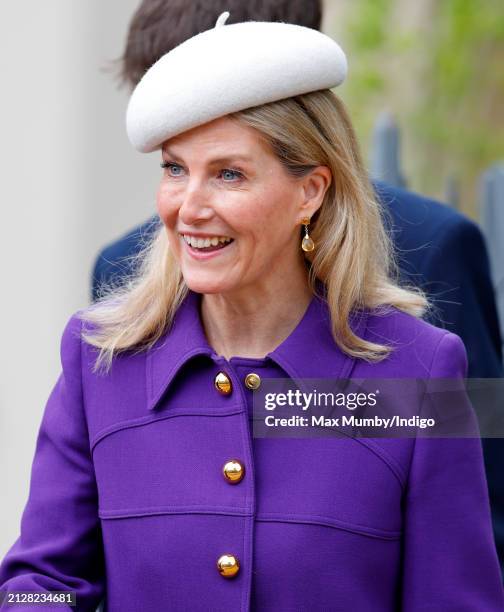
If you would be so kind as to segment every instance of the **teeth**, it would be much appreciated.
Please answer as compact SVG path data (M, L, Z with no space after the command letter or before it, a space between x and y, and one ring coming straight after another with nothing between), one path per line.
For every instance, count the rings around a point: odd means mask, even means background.
M211 246L216 246L220 243L228 243L232 241L232 238L224 236L216 236L204 238L199 238L194 236L182 235L187 244L194 248L203 248Z

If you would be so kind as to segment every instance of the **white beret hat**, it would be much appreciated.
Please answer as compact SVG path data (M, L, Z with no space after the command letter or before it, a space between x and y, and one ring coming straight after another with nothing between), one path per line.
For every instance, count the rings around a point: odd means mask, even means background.
M253 21L224 25L229 13L225 12L217 20L216 26L185 41L160 58L145 74L133 92L128 105L126 119L128 136L133 146L141 152L152 152L168 139L185 131L231 113L313 91L332 88L342 83L347 73L347 62L344 52L333 39L314 29L280 22L257 22Z

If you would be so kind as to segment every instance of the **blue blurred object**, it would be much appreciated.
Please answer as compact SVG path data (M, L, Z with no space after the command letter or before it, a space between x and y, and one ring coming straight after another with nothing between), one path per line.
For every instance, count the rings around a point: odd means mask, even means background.
M379 114L374 127L372 139L371 156L371 166L370 173L373 179L385 182L391 186L406 188L406 182L400 166L401 153L400 148L400 131L396 121L392 113L386 111Z
M504 162L499 162L490 167L482 176L480 185L481 199L481 221L483 230L487 239L493 283L495 288L497 305L501 326L501 334L504 335Z

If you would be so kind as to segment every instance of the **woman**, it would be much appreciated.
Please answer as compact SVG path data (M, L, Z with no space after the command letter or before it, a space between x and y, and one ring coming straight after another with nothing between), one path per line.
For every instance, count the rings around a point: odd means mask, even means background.
M132 143L141 151L161 149L163 173L156 203L163 226L143 255L136 278L97 305L71 318L61 339L63 371L47 404L34 462L30 497L23 517L22 534L1 565L0 583L6 591L76 591L77 610L92 610L105 595L109 611L164 610L502 610L503 596L491 530L480 443L478 439L253 439L250 426L253 392L268 378L463 378L466 365L464 348L458 337L420 321L427 302L419 292L400 288L391 277L391 258L378 207L364 170L351 124L340 101L328 89L343 81L347 65L340 47L322 34L295 25L250 22L226 26L224 14L215 27L168 53L146 74L131 98L127 126Z

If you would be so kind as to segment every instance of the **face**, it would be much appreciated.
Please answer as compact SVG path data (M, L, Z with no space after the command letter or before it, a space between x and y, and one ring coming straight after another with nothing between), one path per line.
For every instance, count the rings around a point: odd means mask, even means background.
M200 293L228 293L246 290L259 290L264 283L286 282L292 274L305 274L300 241L300 227L303 217L312 215L321 203L323 192L318 199L309 180L290 177L270 148L260 137L258 132L231 119L224 117L188 131L167 141L162 148L163 174L157 196L157 209L166 229L171 249L180 264L184 279L189 288Z

